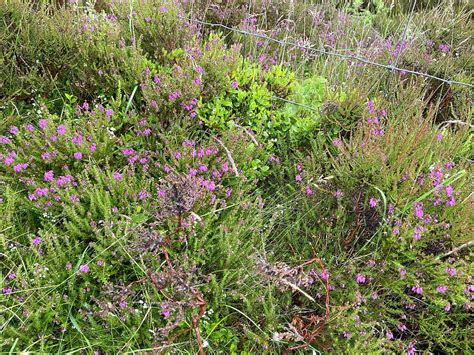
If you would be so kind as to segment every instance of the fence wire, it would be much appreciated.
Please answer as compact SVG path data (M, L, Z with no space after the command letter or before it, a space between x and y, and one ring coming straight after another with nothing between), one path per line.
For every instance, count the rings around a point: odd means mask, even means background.
M354 55L347 54L343 54L336 52L304 46L296 43L280 40L258 33L248 31L232 27L219 23L213 23L200 20L193 18L178 16L188 21L211 27L219 27L239 34L251 36L276 43L285 46L292 46L307 51L324 55L338 57L347 60L353 60L378 67L384 68L388 70L412 74L428 78L451 85L459 85L474 88L474 84L462 82L454 80L449 80L429 74L405 68L400 68L394 65L378 63L365 58Z

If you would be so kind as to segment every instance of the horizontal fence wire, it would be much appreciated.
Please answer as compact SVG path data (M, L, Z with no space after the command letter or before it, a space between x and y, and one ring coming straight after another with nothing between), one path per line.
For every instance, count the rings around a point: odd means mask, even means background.
M393 65L380 63L369 60L365 58L354 55L348 55L330 51L305 46L292 42L280 40L261 34L240 29L232 27L219 23L213 23L200 20L193 18L179 16L179 17L191 22L197 23L205 26L222 28L233 32L266 40L285 46L293 46L300 49L325 55L337 57L348 60L355 60L367 64L387 69L387 70L396 71L404 73L408 73L432 79L451 85L459 85L474 88L474 84L462 82L454 80L449 80L426 73L404 68L400 68Z

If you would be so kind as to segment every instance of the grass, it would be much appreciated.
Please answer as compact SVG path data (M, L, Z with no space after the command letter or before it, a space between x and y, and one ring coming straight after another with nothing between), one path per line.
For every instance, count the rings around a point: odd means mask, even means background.
M472 86L452 84L334 56L310 53L283 41L362 58L468 84L473 80L469 19L473 14L468 2L418 1L412 12L412 2L266 1L181 2L150 0L51 3L10 0L0 4L0 305L0 352L77 353L140 352L191 353L409 353L472 353L472 237ZM258 34L254 37L221 27L201 25L195 19Z

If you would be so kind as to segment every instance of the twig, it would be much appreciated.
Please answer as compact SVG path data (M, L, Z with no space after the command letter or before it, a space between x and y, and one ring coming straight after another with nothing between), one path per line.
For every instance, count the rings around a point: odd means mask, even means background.
M439 260L446 257L450 255L458 252L463 249L474 245L474 240L469 241L457 247L446 253L442 255L437 257L436 260Z
M213 136L213 139L219 143L223 148L226 152L229 160L232 166L234 172L236 176L239 176L238 170L232 157L231 153L223 143L222 141L217 138L218 137Z

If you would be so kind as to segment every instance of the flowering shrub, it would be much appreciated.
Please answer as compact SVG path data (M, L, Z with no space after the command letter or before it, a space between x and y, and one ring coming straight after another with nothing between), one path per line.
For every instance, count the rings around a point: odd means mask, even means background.
M18 0L0 4L0 299L0 342L6 351L114 353L118 352L249 353L328 352L341 353L472 353L470 326L473 299L471 222L472 135L470 89L396 72L306 49L302 45L365 58L461 79L469 76L467 31L460 27L470 15L452 4L431 9L422 4L414 12L402 2L389 7L380 1L354 2L350 5L279 1L102 1L92 4L75 1L31 4ZM196 23L196 18L218 21L255 33L256 37ZM284 46L263 36L293 42ZM407 17L411 18L407 33L403 34ZM440 28L429 32L431 22Z

